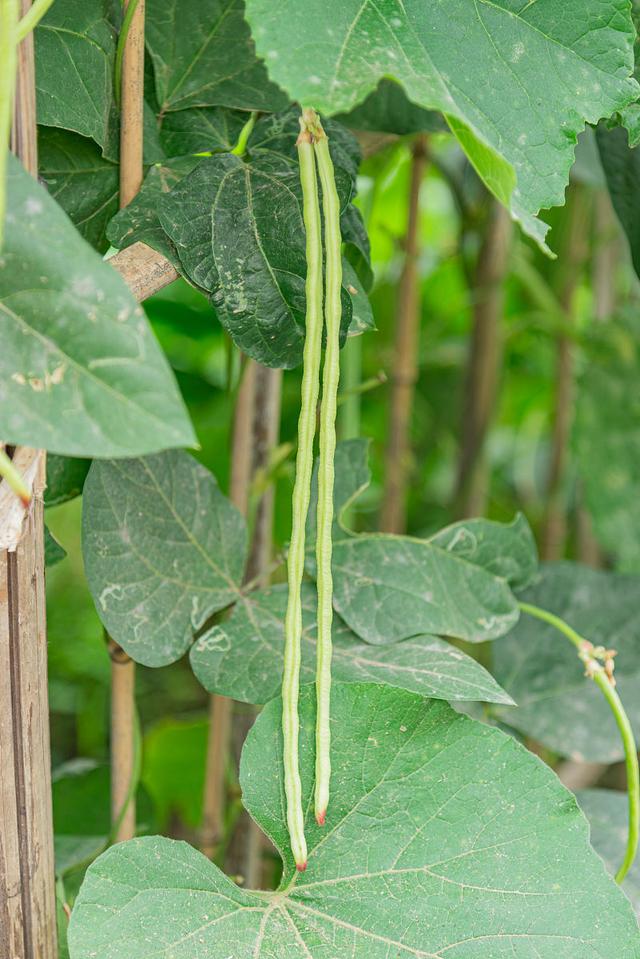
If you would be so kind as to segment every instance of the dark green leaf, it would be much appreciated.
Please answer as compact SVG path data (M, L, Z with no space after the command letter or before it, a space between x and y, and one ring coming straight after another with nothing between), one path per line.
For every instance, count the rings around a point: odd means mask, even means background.
M177 660L190 646L194 635L212 614L237 600L246 554L246 530L243 518L220 491L214 476L183 451L173 451L142 459L119 461L94 461L86 481L83 498L83 552L86 576L97 610L108 632L134 660L149 666L161 666Z
M49 194L26 173L17 160L11 159L8 180L7 236L0 260L0 337L3 347L0 359L0 434L6 442L46 448L57 453L79 456L124 456L195 443L194 435L169 367L137 303L119 275L88 246Z
M35 30L36 59L37 121L45 126L60 127L91 138L103 148L108 144L113 106L113 76L115 49L115 31L107 19L102 0L55 0Z
M109 246L106 236L106 226L118 209L119 179L118 166L102 157L100 150L91 140L63 130L41 127L38 138L39 172L51 195L61 206L73 222L83 237L99 252L104 252Z
M139 192L129 204L115 216L109 225L107 235L111 243L119 249L123 249L138 241L145 243L165 256L179 269L180 263L175 247L162 228L159 220L158 209L160 198L192 170L198 162L197 158L189 156L164 161L153 165L147 174Z
M194 107L226 106L240 109L275 111L287 106L287 98L268 78L264 66L256 57L248 26L244 18L243 0L147 0L146 41L154 65L157 100L163 113Z
M229 619L214 627L193 645L190 657L195 674L208 691L219 693L249 703L263 703L276 696L280 688L283 664L284 620L287 598L287 586L277 586L247 596L238 603ZM510 698L475 660L434 636L420 635L402 643L375 647L361 642L338 617L334 617L332 674L335 680L346 682L378 682L446 700L476 700L490 702L511 702ZM303 586L303 646L301 682L313 682L316 669L317 593L311 584Z
M604 124L599 124L596 133L600 156L613 206L628 239L632 260L636 272L640 277L640 192L637 187L640 180L640 150L629 147L627 131L622 127L607 128Z
M637 959L638 931L633 912L589 845L587 824L573 798L544 764L505 734L454 713L446 704L390 687L336 684L333 693L333 797L326 828L316 827L311 808L314 756L314 694L305 689L301 704L301 760L309 855L307 872L297 875L289 851L284 812L280 736L281 704L277 699L266 707L253 728L242 756L241 779L246 806L281 852L286 867L278 892L243 891L188 845L157 838L115 845L91 867L70 921L69 942L72 959L168 958L193 959L324 959L412 957L462 959Z
M44 545L45 567L51 567L65 558L67 554L63 547L57 541L45 525L44 532Z
M44 499L45 506L49 507L61 504L81 495L84 483L91 461L87 459L64 457L49 453L46 464L46 487Z
M402 88L398 83L388 79L383 79L375 90L362 103L346 114L341 114L337 118L348 127L357 130L388 133L402 136L424 132L442 132L447 130L440 114L422 108L411 102Z
M248 116L246 112L217 107L211 108L189 109L167 114L161 117L160 139L168 157L174 157L205 152L231 151L235 145Z
M493 672L497 680L512 696L518 705L513 708L499 707L498 714L504 722L558 753L582 761L613 762L623 757L621 740L611 711L599 688L584 676L584 668L573 645L555 629L524 613L513 633L493 646ZM616 671L618 690L636 732L640 734L640 579L591 569L571 562L543 565L539 580L522 595L522 599L555 613L594 644L617 648Z
M247 0L247 14L260 56L264 57L270 76L295 100L329 114L348 111L365 99L385 76L400 81L412 103L443 113L483 179L531 235L543 244L547 227L534 217L541 208L562 204L576 137L586 121L594 123L637 98L638 86L632 78L634 32L627 0L611 0L604 9L600 0L572 0L568 10L565 0L543 2L452 0L446 3L418 0L381 4L366 0L341 0L328 8L326 0L280 0Z

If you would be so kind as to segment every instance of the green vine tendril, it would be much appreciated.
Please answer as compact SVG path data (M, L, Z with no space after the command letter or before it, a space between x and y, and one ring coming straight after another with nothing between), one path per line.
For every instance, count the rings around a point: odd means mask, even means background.
M595 646L583 637L558 616L534 605L526 603L519 603L520 610L553 626L572 642L578 651L579 657L585 666L586 675L593 679L604 695L610 707L621 735L624 750L627 778L629 812L628 833L625 857L616 874L616 882L621 883L634 862L637 852L640 833L640 774L638 760L638 751L632 727L616 689L613 674L613 659L615 651Z

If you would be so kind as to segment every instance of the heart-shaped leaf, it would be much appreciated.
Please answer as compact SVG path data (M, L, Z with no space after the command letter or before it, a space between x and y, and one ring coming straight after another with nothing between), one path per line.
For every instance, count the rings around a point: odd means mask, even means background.
M322 829L313 822L314 695L305 689L301 704L301 764L309 848L308 871L297 875L288 847L280 750L281 703L276 699L263 710L245 745L241 770L244 802L284 857L284 875L278 892L243 891L188 845L155 837L117 844L91 866L73 912L69 932L70 959L148 959L197 959L335 959L344 957L454 959L637 959L638 931L632 909L589 845L587 823L574 801L549 768L504 733L454 713L447 704L389 687L335 684L333 695L332 728L333 792L327 827Z
M273 698L279 691L283 666L284 624L287 596L287 586L277 586L244 597L236 606L230 618L214 627L193 645L190 656L194 673L208 691L220 693L245 702L261 704ZM401 643L375 647L361 642L338 617L334 617L332 674L336 680L344 682L378 682L417 692L423 695L449 700L473 700L489 702L511 702L510 698L475 660L436 637L421 634ZM302 591L303 620L301 682L313 682L316 670L317 594L312 584L305 584Z
M81 238L59 206L14 158L9 161L7 233L0 261L0 434L6 442L38 447L73 456L119 456L136 455L168 447L195 444L194 434L171 372L142 311L118 274Z
M269 81L264 65L257 59L247 23L244 18L243 0L147 0L146 41L154 66L157 99L162 113L194 107L226 106L251 110L276 111L288 105L286 95Z
M108 632L134 660L150 666L162 666L177 660L190 646L194 635L212 614L237 600L246 557L246 528L242 516L220 491L214 476L183 451L172 451L151 457L121 461L94 461L85 484L83 499L83 553L86 576L97 610Z
M621 759L623 755L621 740L612 713L600 690L584 677L584 669L573 646L555 628L524 614L516 629L493 647L493 672L497 680L512 696L519 706L511 708L501 707L496 711L504 722L558 753L579 760L609 763ZM522 595L522 599L555 613L594 644L617 649L616 674L619 693L636 733L640 735L640 579L591 569L568 562L543 565L538 581Z
M516 216L528 233L543 242L547 227L534 218L539 209L563 203L576 137L587 121L593 123L637 99L638 87L632 77L634 33L628 0L611 0L604 11L600 0L575 0L568 16L565 0L549 0L545 3L478 0L409 0L380 3L369 0L340 0L327 6L326 0L285 0L275 5L269 0L247 0L247 14L259 55L264 58L271 78L295 100L329 114L347 111L367 98L384 76L397 79L415 104L442 112L483 179Z

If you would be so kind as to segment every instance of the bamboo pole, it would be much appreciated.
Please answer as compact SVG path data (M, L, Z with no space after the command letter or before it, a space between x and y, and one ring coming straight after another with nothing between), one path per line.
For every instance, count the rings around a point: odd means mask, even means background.
M573 183L569 194L559 256L557 263L555 286L568 329L557 336L555 390L550 462L547 480L547 496L542 528L542 558L547 561L560 559L564 552L567 522L566 510L565 480L568 461L568 449L573 413L574 380L572 330L574 319L574 303L575 295L588 255L588 228L590 213L589 195L584 187Z
M409 471L410 442L409 435L416 378L420 309L418 265L419 249L419 212L420 192L427 161L427 141L425 135L419 135L413 143L408 208L408 218L405 239L405 258L399 286L396 320L394 355L392 370L388 437L385 458L385 483L380 520L380 531L392 533L404 533L406 528L406 500Z
M136 809L135 796L130 793L135 770L135 663L114 640L109 640L109 651L111 666L111 820L115 830L114 841L119 842L134 838L136 831ZM144 0L138 0L125 43L122 68L120 135L120 208L126 206L138 192L143 178L143 103L144 57ZM127 0L124 11L132 0Z
M492 199L474 277L473 328L469 351L463 407L462 438L456 483L454 512L457 517L464 518L483 514L486 510L488 479L484 454L487 437L494 411L502 362L502 320L504 304L504 283L508 269L512 232L512 224L509 214L498 201Z
M226 793L225 784L225 769L229 753L231 725L232 701L226 697L212 693L209 703L209 713L210 727L206 759L203 805L203 817L200 846L203 853L211 858L224 833L224 817ZM256 374L256 363L247 359L236 399L232 435L232 448L230 486L230 499L243 515L247 515L249 489L252 469L252 427Z
M50 758L44 558L43 492L45 483L46 452L19 446L12 454L13 462L33 494L27 511L4 482L0 488L0 959L57 959L57 944ZM17 50L17 69L11 147L31 175L37 178L37 150L35 96L34 37L29 33ZM21 0L21 14L28 12L31 0Z

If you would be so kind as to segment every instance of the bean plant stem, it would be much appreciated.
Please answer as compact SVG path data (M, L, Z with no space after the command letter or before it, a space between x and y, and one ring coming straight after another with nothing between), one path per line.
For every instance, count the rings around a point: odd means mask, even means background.
M14 465L11 459L4 450L0 449L0 479L4 479L12 490L20 499L25 507L28 507L31 501L31 493L29 489L26 485L21 475Z
M303 200L303 215L306 234L306 332L303 356L303 372L301 392L301 408L298 426L298 447L292 505L292 532L287 562L288 598L285 620L285 643L282 691L283 711L284 778L287 803L287 820L292 850L298 871L305 870L307 857L298 756L299 721L298 705L302 623L301 586L304 571L306 518L309 507L321 353L323 285L322 268L322 242L315 156L311 135L303 118L297 144Z
M621 883L634 862L637 851L640 834L640 773L638 761L638 750L631 724L612 680L607 674L604 668L590 652L593 648L592 644L557 615L531 604L522 602L518 604L522 611L553 626L572 642L580 654L582 660L586 663L589 674L600 688L610 707L621 735L625 756L627 779L629 814L627 846L623 862L616 874L616 882Z
M6 183L8 150L13 116L13 107L17 66L17 28L19 16L19 0L0 0L0 249L3 241L6 207Z
M340 208L328 140L318 120L314 146L322 192L326 272L325 310L326 348L323 374L319 453L316 557L317 561L318 619L316 688L317 694L316 745L315 814L318 825L324 825L329 798L330 784L330 711L333 601L332 555L333 501L337 398L340 369L340 341L342 272L341 251Z
M36 0L20 20L17 26L17 33L16 37L18 44L34 29L53 3L53 0Z

